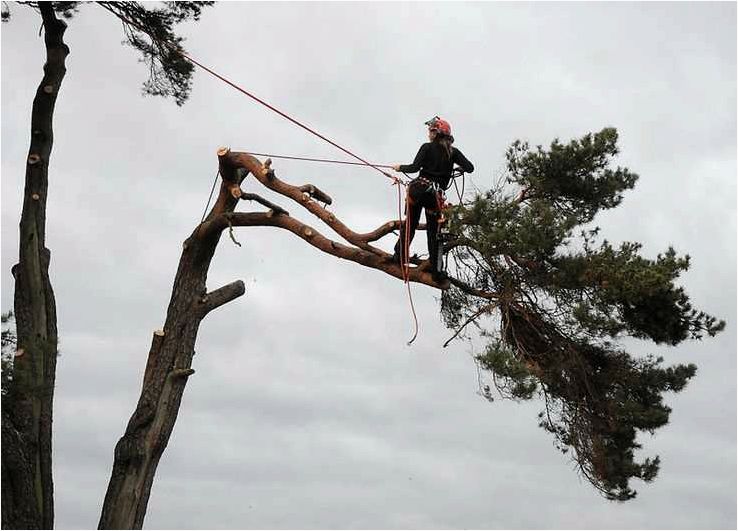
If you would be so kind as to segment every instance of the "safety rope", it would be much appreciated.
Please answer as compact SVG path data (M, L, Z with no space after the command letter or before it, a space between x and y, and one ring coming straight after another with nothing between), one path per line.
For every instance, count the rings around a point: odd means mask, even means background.
M386 177L392 180L395 184L399 184L397 178L384 171L377 166L369 162L309 127L300 122L261 99L235 84L226 78L217 73L193 59L183 52L178 50L178 53L183 57L212 75L254 100L291 122L323 140L366 165L375 169Z
M209 197L204 210L202 218L200 224L204 221L213 193L216 186L218 177L220 173L220 169L219 168L215 175L214 181L211 189Z
M194 59L184 52L180 47L157 38L126 17L116 12L104 4L97 4L133 27L146 34L154 41L158 42L213 76L296 125L328 143L359 161L364 165L371 167L386 177L392 180L394 185L398 186L398 195L401 205L401 192L400 187L406 185L399 178L384 171L380 167L390 167L385 165L377 165L369 162L280 110ZM418 323L409 283L409 256L405 255L408 260L404 267L403 278L407 287L410 304L415 324L415 332L408 345L414 341L418 333ZM409 233L406 229L406 250L409 251ZM409 226L406 215L406 225Z
M243 150L255 156L261 156L280 159L293 160L327 163L350 165L365 166L365 164L360 162L343 161L339 160L315 158L281 155L268 154L264 153L259 153L247 150ZM372 165L379 168L393 168L389 165L376 164Z
M321 134L260 98L251 93L188 55L180 47L168 42L157 38L126 17L114 11L103 3L99 5L130 25L142 32L147 34L153 40L160 43L223 82L276 113L291 122L323 140L366 165L375 169L383 175L397 183L397 178L382 170L380 167L369 162Z
M409 346L413 343L417 336L419 331L419 325L410 287L409 276L409 259L410 237L409 238L410 227L409 204L411 200L409 189L407 185L406 191L405 230L400 232L403 236L401 246L403 252L400 255L400 265L404 283L407 289L409 302L414 322L414 334L407 344ZM399 218L402 225L402 206L400 188L398 185L398 204Z
M462 184L461 191L460 191L455 179L454 179L453 183L458 197L459 199L459 204L461 205L463 204L463 200L465 185L465 174L463 173L461 174L462 180Z

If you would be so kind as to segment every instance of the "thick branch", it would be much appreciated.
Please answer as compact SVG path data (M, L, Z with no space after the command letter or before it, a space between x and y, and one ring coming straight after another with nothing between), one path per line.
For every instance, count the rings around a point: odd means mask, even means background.
M313 200L314 197L328 204L330 197L312 185L294 186L279 180L271 168L271 160L267 159L264 164L250 154L222 149L218 151L220 170L227 187L238 181L238 169L242 168L252 174L261 183L268 188L298 203L321 220L355 248L338 243L325 237L314 229L287 215L273 215L282 213L270 205L272 211L266 214L248 213L227 213L221 216L212 216L202 229L208 235L219 233L228 225L245 226L274 226L287 229L326 253L358 263L362 265L383 271L397 278L404 278L400 266L391 262L389 254L368 244L400 228L401 221L397 220L391 221L368 233L357 233L351 230L333 214ZM430 274L422 267L410 269L410 280L441 289L447 289L450 282L466 292L487 299L497 298L495 293L478 290L454 278L440 283L433 281ZM240 191L239 196L254 199L258 196ZM425 230L425 224L418 227Z
M399 279L403 278L402 268L387 258L378 256L370 252L336 242L326 237L313 228L289 216L270 216L266 213L232 213L213 220L213 224L209 230L224 229L229 226L228 217L232 226L269 226L282 228L291 232L318 249L328 254L354 262L364 266L382 271ZM409 273L409 280L440 289L448 288L448 282L435 282L430 273L419 268L410 268Z
M298 189L304 193L310 194L309 195L318 201L328 205L332 204L332 198L327 194L315 186L311 184L307 184L299 187Z
M495 292L491 292L478 289L473 287L458 279L449 276L449 282L456 287L469 294L486 299L499 299L499 294Z
M399 230L403 222L400 220L395 220L387 222L373 231L366 233L361 233L357 235L362 241L371 242L376 241L387 235ZM426 230L426 224L419 224L416 230Z
M233 211L241 195L240 184L247 174L247 172L239 171L239 167L232 165L228 156L230 149L225 147L220 147L217 152L219 160L219 173L222 178L221 186L218 197L210 212L206 218L206 222L222 212Z
M266 199L254 193L249 193L241 192L240 200L253 200L274 211L275 214L289 215L288 211Z
M200 302L203 306L203 313L206 314L215 309L241 296L245 293L245 286L243 281L239 280L226 285L203 296Z
M329 196L312 185L295 186L284 182L277 178L267 163L263 165L254 157L246 153L236 152L228 152L220 156L221 168L243 168L247 170L262 184L268 188L294 201L316 216L349 243L361 249L382 257L389 256L384 251L370 245L360 234L353 231L342 222L332 213L315 201L313 197L325 203L330 200Z

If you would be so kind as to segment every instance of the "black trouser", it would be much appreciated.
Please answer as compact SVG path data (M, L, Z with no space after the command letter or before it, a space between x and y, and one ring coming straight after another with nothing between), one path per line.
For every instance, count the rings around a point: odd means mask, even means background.
M438 245L438 222L440 214L437 196L437 192L425 184L418 181L412 181L408 188L405 215L409 220L408 247L414 236L419 223L421 210L425 208L427 242L430 262L433 270L435 270ZM405 240L406 222L402 222L399 239L394 248L395 255L400 257L402 264L408 260L405 254Z

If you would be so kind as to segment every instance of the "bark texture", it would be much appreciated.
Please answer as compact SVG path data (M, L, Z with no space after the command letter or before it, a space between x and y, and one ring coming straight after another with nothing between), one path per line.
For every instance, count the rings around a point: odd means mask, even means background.
M48 272L51 254L45 246L45 233L48 169L53 140L53 114L58 93L66 71L65 60L70 51L63 41L66 24L55 16L51 2L39 2L45 33L47 56L43 77L33 101L31 123L31 140L26 169L24 198L20 224L19 262L12 269L15 280L14 310L16 317L18 351L14 361L13 380L2 404L2 528L30 528L52 529L54 520L52 465L52 418L57 350L57 331L56 304Z
M226 227L241 226L270 226L286 229L316 248L326 253L385 273L399 279L404 279L402 268L391 261L391 255L371 244L401 227L399 220L389 221L369 233L357 233L347 226L332 212L319 203L331 204L332 200L328 194L311 184L297 186L281 181L271 167L271 160L267 159L263 164L248 153L225 151L219 155L221 174L226 181L234 181L237 171L247 171L263 186L297 203L339 235L346 243L331 240L312 227L289 215L284 208L272 206L268 213L241 213L225 212L207 219L202 231L220 232ZM449 286L449 281L436 282L429 271L427 261L410 260L420 267L411 267L407 273L408 281L424 284L435 288L444 289ZM240 199L254 199L255 194L247 194L238 191ZM267 206L263 199L256 201Z
M279 180L272 169L270 159L263 163L248 153L232 152L225 147L217 151L222 180L219 195L207 218L194 230L184 244L163 329L154 332L145 370L140 398L124 434L116 445L112 472L99 523L99 529L138 529L142 527L158 463L167 445L175 424L187 380L195 372L191 367L197 333L202 320L211 311L244 294L244 282L237 281L207 293L206 286L208 269L223 231L238 226L271 226L288 230L321 251L403 279L403 273L399 265L392 262L391 255L371 244L399 228L401 221L391 221L368 233L356 233L323 206L332 202L330 195L310 184L295 186ZM250 174L264 186L302 206L344 239L346 244L331 240L312 227L289 215L286 209L258 195L240 190L243 179ZM441 283L434 281L424 262L415 259L415 266L408 271L408 280L440 289L448 287L448 281ZM241 200L255 202L269 209L265 212L233 212Z
M191 367L196 339L200 323L209 312L242 295L246 291L243 282L237 281L208 293L206 289L207 273L221 235L220 231L203 232L199 225L184 243L163 329L154 332L146 366L140 398L124 434L115 447L113 469L105 498L99 523L99 529L141 529L143 523L157 466L172 433L188 378L195 372ZM236 182L223 181L217 201L207 219L232 211L239 201L231 191L241 183L239 178Z

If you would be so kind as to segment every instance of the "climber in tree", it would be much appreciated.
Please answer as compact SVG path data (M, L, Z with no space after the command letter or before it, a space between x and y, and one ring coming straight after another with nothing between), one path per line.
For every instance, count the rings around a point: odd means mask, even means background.
M443 203L443 191L447 189L451 180L454 163L467 173L473 172L474 166L457 148L453 147L454 138L451 134L451 128L448 122L436 116L427 122L429 141L421 146L412 164L406 165L393 165L393 170L408 173L419 172L419 176L409 183L406 201L406 223L401 224L400 235L394 249L393 262L405 264L408 259L406 253L413 238L419 222L421 210L425 209L428 249L431 266L431 273L438 277L436 261L438 241L438 221L441 213L439 208ZM406 239L406 228L409 232Z

